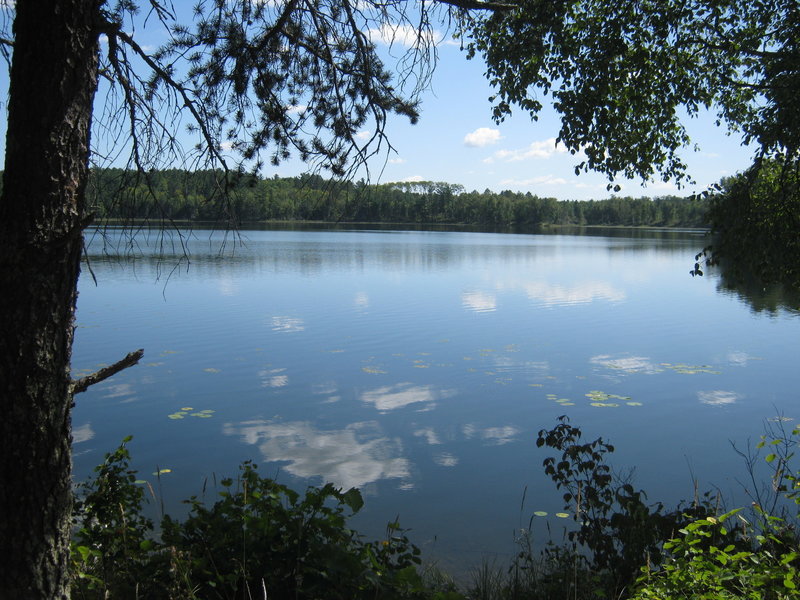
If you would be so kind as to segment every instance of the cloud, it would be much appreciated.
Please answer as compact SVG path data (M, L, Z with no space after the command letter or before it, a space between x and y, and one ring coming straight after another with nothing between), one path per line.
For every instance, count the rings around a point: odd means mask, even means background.
M445 38L441 32L434 30L421 32L416 28L410 25L400 25L384 24L379 28L373 28L368 30L367 35L371 41L376 41L391 46L397 44L409 48L413 48L438 44Z
M468 134L464 138L463 143L469 147L483 147L495 144L502 138L499 131L500 130L482 127Z
M372 133L368 130L363 130L358 132L353 136L357 139L357 140L362 141L368 140L372 135Z
M307 105L299 105L293 106L288 104L285 109L288 114L292 114L301 113L305 112L308 109Z
M417 175L413 175L400 180L399 182L410 183L426 181L425 180L422 176Z
M501 150L497 151L490 157L484 160L484 162L490 164L496 161L511 162L515 162L534 159L546 159L556 154L564 154L568 152L564 146L556 143L556 138L549 138L545 140L532 142L528 147L514 150Z
M402 158L393 158L388 160L388 163L397 165L406 163L406 160Z

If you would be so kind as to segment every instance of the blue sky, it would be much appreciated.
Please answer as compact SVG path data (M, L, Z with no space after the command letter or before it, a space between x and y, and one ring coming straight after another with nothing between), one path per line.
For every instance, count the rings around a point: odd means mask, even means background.
M483 74L486 67L478 57L469 61L456 44L445 40L439 47L439 62L433 77L431 89L423 95L421 120L414 127L401 118L393 118L388 129L390 139L397 152L393 153L380 176L380 182L424 180L442 181L461 184L468 190L510 190L565 199L605 198L609 196L606 177L592 172L575 176L574 168L579 159L556 147L555 142L560 126L558 114L546 104L537 122L519 110L499 125L492 121L490 100L492 90ZM722 177L745 169L751 162L753 149L742 147L738 138L715 126L713 114L684 121L693 142L699 146L698 152L688 147L682 155L696 184L680 190L670 183L656 182L643 187L639 181L618 180L622 187L618 195L655 196L675 193L682 195L702 190ZM372 168L373 180L380 170L383 161L375 160ZM288 175L292 171L288 169L277 169L279 175Z
M606 177L591 172L575 176L574 167L580 159L556 147L555 140L559 130L559 117L546 103L538 122L518 111L498 126L491 118L491 105L488 99L493 93L484 75L484 65L479 58L468 61L456 42L442 33L438 49L438 63L429 88L422 96L420 121L413 126L403 117L391 117L387 129L388 137L396 152L376 157L370 164L370 181L380 183L400 181L443 181L464 186L468 191L489 189L496 192L509 190L565 199L605 198L609 196ZM690 135L699 150L687 148L682 155L696 184L680 190L670 183L653 182L643 187L639 181L617 181L622 187L620 195L644 195L687 194L704 189L724 176L743 170L750 164L753 150L741 146L737 137L727 135L714 125L713 115L685 121ZM308 167L296 160L291 160L277 167L267 166L262 175L295 176L307 171ZM164 39L164 32L137 30L137 37L144 46L155 47ZM387 55L402 55L402 36L396 35L394 47L382 46ZM0 87L7 83L7 75L4 68L0 77ZM4 122L0 127L0 145L5 141ZM177 2L179 9L188 8L188 3Z

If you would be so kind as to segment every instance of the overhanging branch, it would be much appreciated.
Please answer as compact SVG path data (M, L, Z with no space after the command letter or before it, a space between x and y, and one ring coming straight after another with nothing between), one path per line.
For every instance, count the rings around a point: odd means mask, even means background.
M438 0L439 2L467 10L485 10L498 12L514 10L518 5L491 1L469 0Z
M94 373L87 376L71 382L70 387L72 395L86 391L87 388L108 378L125 369L138 363L144 353L144 349L140 349L131 352L122 359L112 365L103 368Z

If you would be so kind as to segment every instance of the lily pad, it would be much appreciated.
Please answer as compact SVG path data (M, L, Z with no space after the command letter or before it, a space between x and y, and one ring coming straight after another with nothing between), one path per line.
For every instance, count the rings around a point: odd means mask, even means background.
M545 511L534 511L533 514L534 516L541 517L545 517L549 514Z
M165 474L171 473L172 471L171 469L167 468L163 469L161 469L153 473L154 476L159 476Z
M561 512L557 512L559 513L555 513L555 516L559 518L567 518L570 516L569 513Z

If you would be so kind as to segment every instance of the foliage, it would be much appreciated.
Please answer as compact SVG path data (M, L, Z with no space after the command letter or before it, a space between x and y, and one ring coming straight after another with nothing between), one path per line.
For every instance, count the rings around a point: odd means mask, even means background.
M494 120L501 121L517 106L535 119L543 106L539 95L550 95L562 121L558 141L573 153L586 156L575 172L592 169L606 174L611 180L618 176L686 180L686 166L679 153L691 140L680 117L711 109L730 131L741 134L743 143L756 143L764 154L785 151L794 156L800 147L799 75L800 63L797 41L800 30L800 8L795 0L661 0L657 2L608 2L604 0L513 0L516 10L477 16L463 24L469 56L483 55L488 65L487 76L497 92L494 98Z
M377 185L329 181L314 174L291 178L261 178L253 176L230 177L228 211L239 222L255 222L272 220L448 224L466 224L487 227L512 227L529 230L540 225L608 225L674 227L700 227L704 225L705 202L672 196L649 198L618 197L596 201L561 201L528 193L467 191L460 185L436 182L392 183ZM219 218L219 205L213 201L220 174L207 171L164 170L149 173L150 185L120 185L131 175L120 169L94 169L90 181L95 213L101 218L130 219L160 218L214 221Z
M682 535L664 544L670 558L659 571L643 568L644 574L638 581L639 589L631 598L636 600L689 597L693 598L721 600L748 598L763 600L781 600L798 597L797 587L800 583L800 550L795 539L785 539L774 533L759 534L754 537L755 547L751 547L747 528L735 523L732 530L726 527L726 522L737 521L741 508L719 516L696 520L678 531ZM780 519L769 517L773 524L781 523Z
M641 566L645 564L660 564L664 554L663 544L674 532L688 524L692 519L713 513L713 503L708 495L688 506L680 506L668 512L660 501L648 506L644 491L636 491L628 481L614 474L606 462L606 455L614 451L614 447L600 438L590 442L582 442L580 429L569 424L569 417L561 416L558 425L551 430L540 430L536 446L545 446L561 451L561 458L549 457L544 460L545 472L563 492L564 509L572 513L577 526L567 534L570 545L562 548L549 548L545 554L551 564L562 565L566 556L576 563L582 562L577 557L585 554L584 568L590 572L594 588L611 597L616 597L634 582Z
M364 503L358 489L343 491L329 484L319 488L310 487L303 496L289 488L258 475L255 463L243 462L238 478L221 481L220 500L209 507L195 497L188 500L189 516L183 521L165 515L158 537L151 522L142 516L144 493L129 465L130 456L125 445L128 437L118 449L106 455L104 463L95 469L95 478L79 486L83 495L75 515L79 526L73 540L73 596L80 598L250 598L267 593L269 598L397 598L446 600L459 597L447 581L435 588L427 584L419 570L420 552L396 521L388 524L386 539L367 543L347 526L347 518L359 510Z
M713 245L709 262L720 264L727 281L733 284L755 280L761 283L783 283L800 290L800 176L800 160L789 160L785 157L759 160L745 172L722 181L718 191L711 196L709 217L712 227Z
M772 485L765 496L755 490L751 519L744 518L743 509L735 509L718 517L708 516L694 521L679 530L679 536L664 544L669 558L657 568L648 565L643 568L632 600L690 597L720 599L756 598L767 600L780 600L800 597L800 539L796 527L796 516L778 508L778 500L783 498L800 505L798 474L792 462L800 435L800 427L788 432L780 426L768 428L756 448L769 450L764 459L772 470ZM766 505L781 516L776 516L765 510Z

